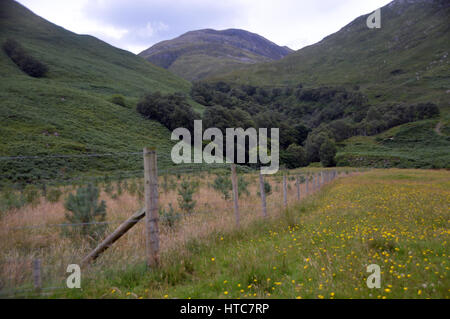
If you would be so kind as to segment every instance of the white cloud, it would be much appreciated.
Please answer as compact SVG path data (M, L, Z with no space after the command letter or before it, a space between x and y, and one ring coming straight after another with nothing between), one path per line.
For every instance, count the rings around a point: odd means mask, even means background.
M18 0L37 14L54 23L74 32L93 35L115 46L137 53L160 41L170 39L189 31L204 28L222 29L238 28L257 33L280 45L287 45L295 49L317 42L326 36L337 31L360 15L369 13L391 1L387 0L319 0L315 1L305 0L231 0L225 1L203 0L93 0Z

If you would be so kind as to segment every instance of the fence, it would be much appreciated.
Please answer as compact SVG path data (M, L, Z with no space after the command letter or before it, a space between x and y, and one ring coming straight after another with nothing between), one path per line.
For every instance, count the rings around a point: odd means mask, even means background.
M0 297L45 295L60 289L66 289L67 268L69 264L92 264L83 269L83 278L95 275L105 269L125 269L129 264L146 262L149 267L157 267L161 254L178 249L193 239L207 238L213 232L223 234L238 227L243 227L258 219L276 217L286 208L314 193L340 176L352 174L357 170L339 169L306 169L290 171L284 170L274 175L261 175L258 169L225 164L203 166L187 165L158 169L158 162L167 163L168 157L146 148L143 152L108 154L93 154L70 156L65 155L42 157L0 157L0 161L50 160L54 158L70 160L107 157L133 157L132 164L144 160L140 169L118 172L114 175L87 176L81 177L54 174L51 179L38 178L35 184L40 186L40 192L27 206L8 209L0 217ZM100 198L106 202L107 220L73 223L67 222L63 203L64 195L73 194L78 188L86 184L95 184L101 189ZM29 178L18 177L7 192L3 186L3 198L6 192L20 198L19 189L25 191L33 184ZM90 234L82 238L74 237L72 233L82 233L85 227L103 226L102 237L92 238ZM59 199L49 199L49 194L56 190L62 193ZM69 230L73 236L66 235Z

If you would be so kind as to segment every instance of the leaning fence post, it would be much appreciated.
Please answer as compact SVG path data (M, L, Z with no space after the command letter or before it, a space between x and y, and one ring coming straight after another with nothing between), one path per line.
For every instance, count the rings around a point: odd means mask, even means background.
M158 193L157 170L157 158L155 149L144 148L144 180L145 184L144 188L145 196L145 211L146 215L145 222L146 247L147 267L153 267L159 265L159 230L158 221L159 217L158 206Z
M236 224L239 228L240 222L240 218L238 200L238 183L235 164L232 164L231 167L232 177L231 175L232 180L233 196L234 204L234 208L236 223Z
M32 266L33 279L34 283L34 288L38 291L40 291L42 287L41 267L41 260L39 259L33 259Z
M301 198L300 197L300 178L298 175L296 178L297 194L297 199L299 202Z
M286 209L287 205L287 179L286 175L283 175L283 200L284 206Z
M262 209L263 217L267 217L267 208L266 203L265 186L264 179L262 173L260 172L259 174L260 190L262 206Z

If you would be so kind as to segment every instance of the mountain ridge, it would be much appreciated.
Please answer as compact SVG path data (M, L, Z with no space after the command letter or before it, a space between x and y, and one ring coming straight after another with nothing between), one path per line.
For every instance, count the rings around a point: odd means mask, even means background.
M198 80L213 75L221 73L227 69L237 69L243 65L271 61L281 59L294 51L286 47L281 47L259 35L254 33L239 29L213 30L215 29L203 29L187 32L176 38L160 42L138 54L150 62L167 69L180 76L188 80Z
M218 76L206 79L212 81L222 81L239 84L262 85L295 85L299 83L315 86L328 85L361 86L372 100L386 101L393 100L394 94L400 99L413 100L418 103L431 99L442 105L448 98L445 92L449 81L449 63L448 54L450 50L450 3L442 0L396 0L381 8L381 29L369 29L366 24L368 14L358 17L338 31L326 37L317 43L301 49L280 60L261 64L253 65Z

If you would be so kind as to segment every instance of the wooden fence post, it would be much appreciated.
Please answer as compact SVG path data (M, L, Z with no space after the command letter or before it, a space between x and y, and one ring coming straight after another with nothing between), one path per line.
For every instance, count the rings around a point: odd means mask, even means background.
M316 178L316 184L317 190L320 190L320 173L321 172L317 173Z
M261 171L259 175L260 187L260 192L261 196L262 208L263 217L267 217L267 208L266 203L265 186L264 179L262 174Z
M144 176L145 208L145 225L146 247L147 267L153 267L159 265L159 229L158 222L159 218L158 203L158 192L157 169L157 158L155 149L144 148Z
M34 288L38 291L40 291L42 287L41 267L41 260L39 259L33 259L32 266L32 271L34 284Z
M240 223L240 217L238 201L238 183L235 164L231 164L231 168L232 176L231 175L232 181L233 195L234 205L234 209L236 222L236 226L239 227Z
M298 175L296 178L297 194L297 199L299 202L301 198L300 194L301 196L300 191L300 178Z
M309 174L306 174L306 180L305 187L305 191L306 197L309 193L309 178L310 178Z
M286 209L287 205L287 179L286 175L283 175L283 200L284 206Z

